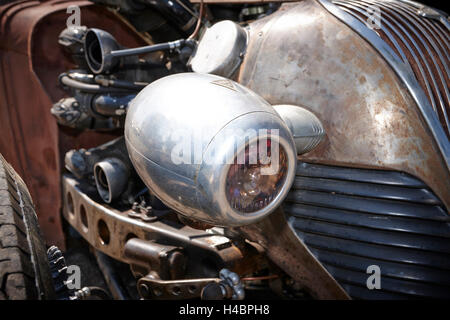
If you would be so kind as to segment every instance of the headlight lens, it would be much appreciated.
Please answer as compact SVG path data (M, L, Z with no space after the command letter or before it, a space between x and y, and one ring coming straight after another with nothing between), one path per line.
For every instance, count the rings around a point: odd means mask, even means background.
M258 211L270 204L274 200L281 190L286 180L288 165L288 161L286 153L281 145L276 149L278 154L278 160L275 153L272 158L271 138L258 141L258 148L251 147L247 145L244 151L246 156L236 156L228 171L226 182L226 193L227 199L233 209L245 213L250 213ZM259 143L266 143L267 151L266 158L256 151L261 150ZM257 163L253 163L252 159L255 159ZM265 162L262 158L266 159Z

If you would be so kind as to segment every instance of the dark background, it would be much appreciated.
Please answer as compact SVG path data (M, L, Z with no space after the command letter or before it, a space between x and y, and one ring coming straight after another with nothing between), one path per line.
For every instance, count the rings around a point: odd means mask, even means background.
M424 0L420 1L414 0L414 1L428 5L428 6L436 8L441 10L447 13L448 14L450 10L449 9L450 1L448 0L445 1L441 0Z
M421 0L423 1L417 0L412 0L414 1L425 4L429 5L429 6L437 8L446 12L447 13L449 13L450 10L448 9L450 1L448 0ZM0 0L0 5L15 1L17 0Z

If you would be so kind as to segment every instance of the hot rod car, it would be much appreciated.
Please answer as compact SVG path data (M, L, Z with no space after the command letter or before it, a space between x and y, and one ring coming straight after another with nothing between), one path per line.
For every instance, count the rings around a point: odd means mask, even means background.
M450 298L450 166L449 73L450 21L445 11L410 0L306 0L300 1L228 0L4 0L0 2L0 278L0 299L81 299L94 295L119 299L239 299L269 296L292 299L377 299ZM104 282L105 288L74 285L71 268L78 262L68 257L82 247Z

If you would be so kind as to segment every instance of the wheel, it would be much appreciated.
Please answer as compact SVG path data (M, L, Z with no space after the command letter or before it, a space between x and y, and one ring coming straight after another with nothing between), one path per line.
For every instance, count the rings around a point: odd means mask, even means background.
M39 226L35 210L28 190L24 182L0 153L0 300L48 299L54 299L54 293L49 265L47 260L46 247Z

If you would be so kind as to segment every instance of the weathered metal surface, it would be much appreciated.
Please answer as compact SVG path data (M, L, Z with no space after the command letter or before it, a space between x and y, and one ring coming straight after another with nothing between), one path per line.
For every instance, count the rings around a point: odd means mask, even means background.
M394 71L399 78L402 84L407 88L408 92L414 101L436 144L449 171L450 171L450 143L437 113L432 100L428 99L423 89L423 83L419 84L420 80L414 72L408 61L402 59L389 44L367 25L367 21L361 21L354 17L349 13L343 10L328 0L318 0L321 5L330 13L341 21L353 30L373 47L383 58ZM425 54L418 48L424 45L423 40L414 28L409 27L411 31L402 30L418 52L417 54L423 59L429 60L434 62L433 52L428 49ZM414 59L420 70L424 70L423 65L415 59ZM420 45L418 46L411 36L412 35L416 36ZM430 65L425 63L426 70L430 73ZM410 46L408 46L409 54L414 54ZM409 24L400 18L402 24ZM393 0L390 4L395 4L397 0ZM396 14L394 21L399 19ZM404 45L406 45L406 41L402 39ZM425 86L430 84L429 82L425 82ZM383 24L388 24L385 19ZM436 79L432 77L434 83ZM394 40L392 36L389 37Z
M262 265L258 249L249 245L239 247L226 237L221 235L195 229L175 223L169 219L156 218L150 221L143 221L130 216L129 211L120 211L99 203L92 199L97 192L87 185L81 184L71 177L64 175L62 181L65 206L63 212L64 218L96 249L120 261L130 263L135 262L130 256L129 252L124 256L124 248L128 240L135 238L183 248L186 256L194 257L187 261L186 275L207 276L205 277L215 276L221 268L226 267L240 274L247 274Z
M449 114L450 106L449 79L448 58L449 44L448 40L449 30L438 20L431 20L418 15L416 8L412 4L399 1L357 0L337 0L332 2L352 16L364 23L370 18L370 9L376 7L380 9L380 28L376 29L375 34L385 40L405 63L410 66L415 77L424 91L429 101L430 106L437 115L448 139L450 132L450 125Z
M252 225L241 227L240 230L245 236L261 245L266 251L267 256L296 281L302 285L314 298L323 299L349 299L348 295L342 288L313 256L309 250L297 236L289 226L281 209L280 209L260 222Z
M192 299L200 297L202 288L211 283L220 283L220 278L205 278L181 280L161 280L146 276L138 280L138 289L140 294L144 299L161 300L169 300Z
M450 205L450 177L445 162L420 113L410 95L394 72L378 53L356 33L329 13L315 1L306 1L296 4L285 4L275 14L250 24L250 40L245 58L239 74L239 82L255 91L272 104L285 104L304 105L323 122L327 136L323 143L312 152L301 158L310 161L353 167L384 168L406 172L420 178L435 192L448 209Z
M110 134L78 131L73 129L58 127L50 112L51 104L65 95L56 80L59 74L74 66L57 42L59 33L64 29L69 16L66 12L67 6L75 4L81 8L81 24L107 29L124 45L135 46L146 43L124 23L118 20L114 14L87 1L17 1L0 7L0 126L2 133L0 140L0 151L12 164L26 182L37 208L40 224L47 242L64 249L64 240L60 222L61 199L60 187L64 153L73 148L91 147L112 139L116 135Z

